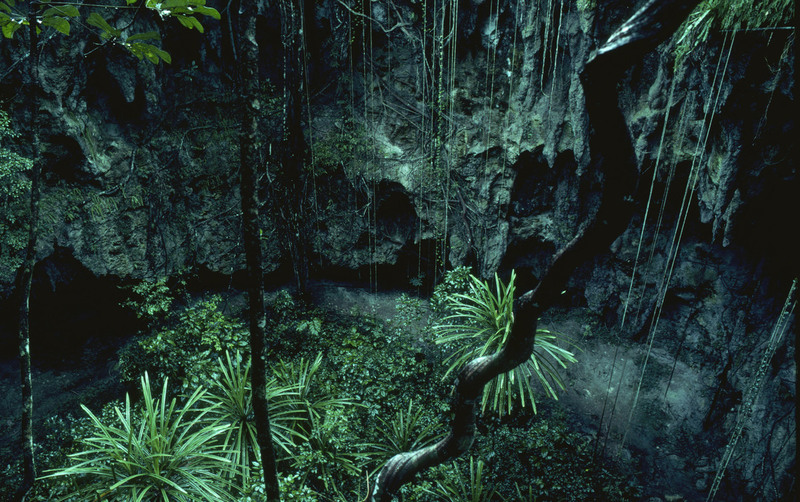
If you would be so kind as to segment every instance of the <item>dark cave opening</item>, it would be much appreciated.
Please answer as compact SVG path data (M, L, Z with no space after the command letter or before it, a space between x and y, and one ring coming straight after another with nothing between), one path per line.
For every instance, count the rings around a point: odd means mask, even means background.
M31 351L35 365L42 367L56 367L81 364L85 349L89 348L100 357L113 358L118 346L140 329L140 324L133 313L119 305L127 296L126 292L119 288L120 281L114 278L97 277L76 260L69 249L56 247L54 253L38 263L35 269L31 297L30 317L31 333ZM4 337L4 346L15 345L16 337Z

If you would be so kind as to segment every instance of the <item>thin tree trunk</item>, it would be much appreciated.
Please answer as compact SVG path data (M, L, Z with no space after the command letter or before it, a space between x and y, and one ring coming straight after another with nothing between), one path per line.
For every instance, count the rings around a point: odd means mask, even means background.
M18 289L21 300L19 314L19 352L22 402L21 433L23 460L23 481L15 496L15 500L25 500L33 486L36 474L34 455L33 426L33 403L30 346L30 300L33 274L36 258L36 246L38 231L40 188L39 132L38 125L39 60L38 41L35 6L33 4L29 13L30 37L30 72L32 101L31 105L32 153L32 184L30 196L30 215L28 239L25 258L20 271Z
M258 122L259 103L258 48L255 36L257 7L256 2L243 1L240 12L242 35L240 46L240 91L242 99L243 115L241 137L241 172L240 185L243 225L243 238L248 276L249 324L252 363L251 376L257 436L265 480L267 501L276 502L280 500L276 461L272 441L266 387L267 377L265 351L265 317L262 260L258 206L257 168L260 148Z
M594 216L581 227L573 240L555 254L539 285L519 297L514 303L514 323L506 345L496 354L478 358L468 363L458 375L451 411L454 415L449 434L436 444L417 451L398 454L391 458L378 474L372 496L372 502L391 500L392 495L416 473L461 455L469 449L475 437L477 407L485 385L495 377L512 369L529 359L533 349L538 318L557 298L575 269L606 250L628 225L634 209L633 199L639 175L631 139L617 102L616 84L624 71L671 34L694 7L699 0L681 0L665 1L651 0L612 35L587 64L581 76L592 133L590 137L591 168L600 171L604 177L601 203Z

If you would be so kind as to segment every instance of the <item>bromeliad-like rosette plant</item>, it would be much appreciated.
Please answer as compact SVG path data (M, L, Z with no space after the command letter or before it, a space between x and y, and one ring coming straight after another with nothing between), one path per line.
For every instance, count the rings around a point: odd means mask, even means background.
M225 426L208 422L203 418L209 409L196 406L206 392L199 388L179 407L175 399L168 401L166 378L159 399L152 397L149 378L146 372L141 380L143 406L139 408L131 405L130 397L126 396L125 411L115 408L116 420L109 424L82 405L89 417L95 430L95 435L82 440L83 449L72 455L73 465L52 472L46 477L69 476L74 480L74 488L65 500L152 501L211 502L234 500L235 488L230 485L228 471L236 467L227 459L217 438L225 431Z
M217 423L224 427L224 433L220 436L225 457L237 468L229 472L242 475L243 485L248 483L251 466L254 461L260 461L250 375L251 367L251 358L238 352L232 356L229 352L225 352L225 362L221 358L218 362L219 376L212 375L213 382L208 392L202 399L202 405L208 410L207 419L210 423ZM297 410L302 404L297 384L284 384L273 378L266 383L272 439L279 452L289 456L293 453L291 448L295 442L301 442L309 440L297 431L296 423L303 418Z
M470 275L469 292L449 295L447 299L450 314L434 327L437 334L436 343L445 345L450 354L445 360L449 365L445 377L458 372L464 364L478 357L495 353L502 348L511 332L514 319L513 310L515 274L512 270L510 281L506 285L495 275L494 289L487 282ZM531 382L535 379L539 381L547 396L557 399L557 388L564 390L564 383L558 373L558 368L566 368L567 363L573 363L577 361L572 351L559 345L563 343L575 346L563 335L544 329L538 329L532 354L529 360L510 371L500 375L487 385L482 395L482 412L489 407L501 416L510 413L517 401L522 408L529 404L536 414L535 394Z

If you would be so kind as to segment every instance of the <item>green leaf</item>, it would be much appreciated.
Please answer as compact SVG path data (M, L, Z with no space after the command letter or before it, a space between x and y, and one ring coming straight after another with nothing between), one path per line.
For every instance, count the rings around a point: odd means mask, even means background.
M149 31L151 32L146 32L132 35L128 37L125 41L130 42L142 40L160 40L160 36L158 32L154 31Z
M42 15L43 18L60 16L61 17L75 17L79 16L79 12L76 6L70 5L61 6L53 7L46 9Z
M130 51L133 54L140 59L146 58L152 63L157 64L162 60L167 63L171 63L171 56L165 51L150 44L137 42L136 43L126 44L126 46Z
M98 14L96 12L92 12L87 19L87 24L94 26L103 30L104 34L104 38L112 37L117 38L121 36L121 31L117 29L112 27L107 21Z
M193 9L194 12L200 14L205 15L217 20L221 20L221 15L216 9L209 7L202 6L198 6Z
M4 2L0 2L0 10L2 10L8 12L10 15L11 11L11 7L5 3Z
M195 18L191 16L185 16L181 15L179 16L175 16L182 25L190 29L197 29L197 32L204 33L204 29L201 23Z
M173 10L181 8L187 8L191 3L187 0L166 0L158 4L159 3L154 4L162 10Z
M69 35L70 31L70 26L69 22L65 19L60 17L45 17L42 21L43 25L52 27L63 34Z
M9 39L13 38L13 34L24 24L22 23L18 23L12 20L10 20L2 25L2 32L4 37Z

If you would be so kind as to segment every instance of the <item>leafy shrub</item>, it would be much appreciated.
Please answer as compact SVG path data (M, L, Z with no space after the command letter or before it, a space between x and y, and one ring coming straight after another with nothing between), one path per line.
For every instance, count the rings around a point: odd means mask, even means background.
M398 336L407 335L418 335L418 328L423 320L424 316L424 308L421 300L402 292L395 305L396 314L390 321L391 328Z
M0 282L11 282L17 269L22 263L22 253L27 244L29 218L26 204L32 181L25 175L32 167L32 161L21 156L6 147L8 141L18 138L19 134L12 130L10 117L4 110L0 110Z
M124 348L120 353L120 373L122 381L129 384L135 381L146 371L150 372L158 382L166 378L179 381L183 389L194 388L200 385L206 374L214 374L217 370L217 360L221 359L225 351L249 353L248 334L242 323L229 318L217 309L221 299L218 295L208 299L200 301L181 312L175 325L144 337Z
M526 494L531 487L536 501L630 500L635 500L640 496L641 488L627 475L613 465L599 466L594 463L588 438L569 431L562 421L555 419L538 419L520 428L497 424L496 420L487 431L477 437L474 447L474 456L484 459L491 468L484 471L485 483L495 488L496 492L509 500L526 500L519 495Z
M326 493L345 493L343 501L359 496L360 476L367 469L377 467L376 446L382 443L381 427L388 426L398 409L407 409L409 401L424 402L437 413L447 408L442 399L445 393L436 372L419 351L410 346L407 337L392 326L368 317L336 315L315 310L295 310L295 318L275 325L272 330L283 339L280 351L273 351L270 356L273 360L282 359L273 366L275 376L282 381L308 382L300 392L308 402L307 423L312 427L303 429L310 437L310 442L298 446L291 459L292 469L304 474L303 483ZM424 427L433 422L429 410L416 422ZM292 355L293 359L283 359L282 355ZM297 336L297 340L285 339Z
M329 389L320 385L324 359L320 352L312 359L303 357L287 362L279 359L273 369L276 381L283 385L292 385L296 390L298 399L291 403L297 420L293 422L296 442L288 461L296 472L302 473L302 482L327 491L336 486L340 486L348 475L359 474L364 454L360 452L361 441L349 423L360 405L349 399L330 393Z
M280 501L317 502L319 499L316 493L304 483L304 479L298 473L288 474L279 474L278 478L280 487ZM242 496L236 502L261 502L265 500L266 496L266 490L263 478L263 470L259 462L255 461L252 465L252 471L254 474L245 488Z
M460 266L445 273L441 282L435 286L430 302L433 313L442 316L447 315L450 304L448 299L460 294L468 294L470 287L470 283L471 271L468 267Z
M137 318L145 320L150 324L163 320L168 314L175 299L170 289L167 285L167 277L154 281L144 280L137 284L123 288L130 291L129 298L121 303L121 306L130 310L136 314Z
M231 464L239 467L230 474L240 474L244 484L248 484L251 464L260 460L260 451L258 445L253 402L253 396L250 376L251 360L238 353L233 357L226 351L224 360L218 361L219 377L212 380L209 391L201 400L208 408L207 419L211 424L219 424L225 427L224 433L220 436L222 449L226 458ZM274 378L267 382L267 397L269 404L269 414L273 445L287 454L291 454L291 447L296 439L303 441L307 439L298 433L294 424L301 419L298 409L302 404L297 388L297 383L281 384Z

